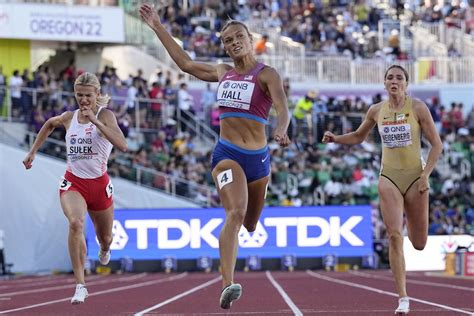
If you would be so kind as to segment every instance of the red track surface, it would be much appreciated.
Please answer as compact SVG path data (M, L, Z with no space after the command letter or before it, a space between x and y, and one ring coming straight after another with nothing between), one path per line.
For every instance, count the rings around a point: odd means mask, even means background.
M135 274L102 276L98 275L86 277L89 296L84 304L71 306L70 302L75 286L72 276L22 277L9 280L0 280L0 314L17 315L132 315L136 314L175 315L372 315L391 315L398 304L390 271L365 271L340 273L316 271L274 272L237 272L235 280L243 285L243 294L240 300L236 301L230 311L220 309L218 303L221 285L218 273ZM407 287L411 298L411 315L474 315L474 279L450 278L417 273L408 273Z

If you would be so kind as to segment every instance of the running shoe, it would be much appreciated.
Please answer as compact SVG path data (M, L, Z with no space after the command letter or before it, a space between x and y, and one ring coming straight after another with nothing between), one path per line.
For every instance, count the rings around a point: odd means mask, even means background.
M230 284L230 285L224 288L221 293L220 300L220 307L224 309L230 309L231 306L233 301L239 299L242 293L242 288L240 284Z
M403 297L399 299L399 303L398 307L395 311L395 314L408 314L409 312L409 298L407 297Z
M75 293L71 300L71 304L79 304L84 303L85 300L88 296L88 292L84 284L77 284L76 287Z
M102 265L107 265L109 263L111 255L111 253L110 249L106 251L104 251L101 249L100 248L98 256L99 260Z

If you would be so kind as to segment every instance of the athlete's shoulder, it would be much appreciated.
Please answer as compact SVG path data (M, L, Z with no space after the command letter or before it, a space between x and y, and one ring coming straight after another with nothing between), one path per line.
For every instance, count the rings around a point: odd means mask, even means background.
M380 110L383 106L386 101L380 101L382 102L375 103L370 106L368 110L368 112L376 112L380 111Z
M421 100L420 99L411 97L412 103L413 108L420 107L427 107L426 103Z
M222 63L215 66L216 72L217 70L218 80L220 81L222 80L225 74L235 68L231 66L232 65Z
M100 111L98 115L98 118L101 120L105 120L116 119L115 114L113 111L105 107L103 107Z
M369 111L371 109L375 109L380 110L380 107L381 109L383 105L386 101L384 100L373 104L369 107Z
M421 119L424 118L430 117L431 115L429 111L429 109L425 102L422 101L418 99L414 99L413 97L412 102L412 108L415 115L415 117L417 117Z
M66 111L59 115L58 116L59 118L63 123L72 120L73 117L76 111L76 110L74 111Z
M276 70L276 69L270 66L266 65L264 65L264 66L260 72L258 74L259 79L265 81L263 82L267 82L275 80L281 80L279 73Z
M376 121L378 120L378 114L380 111L385 101L382 101L371 105L368 110L367 113L366 117Z

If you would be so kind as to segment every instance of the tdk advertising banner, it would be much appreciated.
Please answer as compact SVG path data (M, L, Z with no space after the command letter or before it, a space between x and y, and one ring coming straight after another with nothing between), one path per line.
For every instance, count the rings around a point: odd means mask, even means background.
M258 255L263 258L278 258L286 254L292 254L298 257L321 257L328 254L340 256L364 256L372 254L372 231L370 206L314 206L310 207L271 207L265 208L255 231L249 234L243 226L239 233L239 243L238 258L244 258L250 255ZM173 256L179 259L193 259L203 256L218 258L219 234L225 220L225 211L221 208L213 209L116 209L113 231L112 260L127 257L134 259L160 259L166 256ZM99 248L92 222L88 219L87 228L88 254L90 258L96 258Z

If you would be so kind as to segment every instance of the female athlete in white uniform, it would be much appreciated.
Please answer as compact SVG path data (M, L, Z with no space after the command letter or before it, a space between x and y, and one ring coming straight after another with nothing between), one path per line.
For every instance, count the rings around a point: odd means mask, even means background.
M84 273L84 267L86 256L86 245L84 235L84 221L87 210L94 224L97 237L100 243L99 260L103 265L108 264L110 257L110 245L112 241L113 214L114 210L112 197L113 188L107 173L107 161L113 146L124 152L127 151L127 141L118 126L114 113L105 108L110 97L100 95L100 84L96 76L90 73L83 73L75 81L74 90L79 109L75 111L69 111L47 120L40 130L34 143L23 162L26 169L30 169L36 153L49 135L58 127L62 125L66 128L67 160L67 170L60 182L59 190L62 209L69 222L68 248L77 285L75 294L71 300L72 304L83 303L88 294L85 284Z

